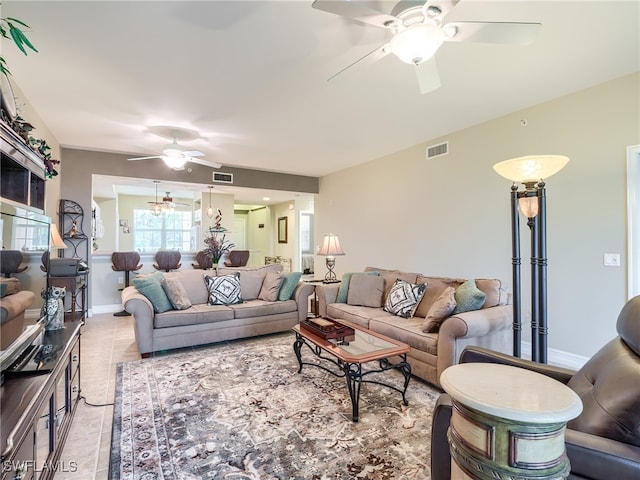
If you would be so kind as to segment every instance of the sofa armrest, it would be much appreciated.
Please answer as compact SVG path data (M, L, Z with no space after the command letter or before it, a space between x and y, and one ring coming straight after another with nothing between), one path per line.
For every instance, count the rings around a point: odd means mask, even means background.
M321 317L325 317L327 313L327 305L331 304L336 302L337 297L340 286L340 283L331 283L329 284L320 284L316 285L316 292L318 304L318 312Z
M450 316L441 325L438 333L437 362L438 376L448 367L457 364L460 355L465 347L470 344L484 346L496 350L505 351L512 347L509 341L512 324L512 305L504 305L466 312Z
M561 367L538 363L532 361L511 356L507 354L476 346L467 346L461 354L459 363L494 363L515 366L537 372L552 378L562 383L566 384L575 373L573 370Z
M304 282L300 282L294 291L292 298L296 301L298 310L298 321L300 322L306 319L308 315L309 305L309 296L313 294L313 285Z
M126 311L130 313L134 316L134 330L137 346L140 354L144 354L153 352L153 342L154 314L153 304L133 286L128 286L123 289L121 296L123 305Z

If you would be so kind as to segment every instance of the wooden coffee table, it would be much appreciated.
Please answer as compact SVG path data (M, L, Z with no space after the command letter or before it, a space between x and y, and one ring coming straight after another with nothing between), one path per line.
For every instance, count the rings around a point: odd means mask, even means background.
M297 336L293 346L299 365L298 374L302 371L303 365L310 365L320 368L337 377L345 377L352 404L352 421L357 422L359 418L359 400L362 383L374 383L395 390L401 394L404 405L408 405L406 393L411 376L411 365L405 360L411 346L341 319L340 322L351 327L355 330L355 340L344 342L337 340L326 340L297 325L292 328ZM386 371L393 369L399 370L404 375L404 384L402 388L371 379L364 379L369 375ZM307 346L315 356L338 366L339 372L317 363L303 362L302 357L302 346ZM363 365L372 362L376 362L375 367L364 369ZM391 363L390 358L398 356L402 361L395 363Z

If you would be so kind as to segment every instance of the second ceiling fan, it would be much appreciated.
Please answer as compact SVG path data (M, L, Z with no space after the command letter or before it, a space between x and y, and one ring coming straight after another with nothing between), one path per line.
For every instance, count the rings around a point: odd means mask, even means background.
M419 1L403 0L396 4L389 15L378 10L365 1L361 2L346 0L315 0L312 5L313 8L352 19L365 24L387 29L393 33L389 42L377 48L329 78L331 80L357 64L372 63L392 53L402 61L415 66L416 72L421 93L428 93L439 88L441 84L434 55L444 42L474 42L525 45L532 42L541 28L541 23L459 21L444 23L444 18L460 0L437 0Z

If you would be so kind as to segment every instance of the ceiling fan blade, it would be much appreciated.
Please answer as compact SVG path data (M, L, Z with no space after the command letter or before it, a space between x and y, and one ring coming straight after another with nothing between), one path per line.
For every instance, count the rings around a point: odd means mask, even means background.
M222 164L205 160L206 159L193 158L193 157L188 159L188 161L194 163L206 166L213 168L218 169L222 167Z
M189 151L184 151L183 154L184 155L188 157L199 157L204 156L204 153L201 152L196 150L193 150Z
M541 28L541 23L497 22L450 22L441 28L447 33L455 29L456 32L454 36L445 40L457 42L466 41L485 43L498 43L503 44L526 45L531 44L538 34Z
M396 17L377 10L366 3L368 2L358 2L347 0L315 0L312 4L313 8L319 10L349 18L366 24L383 28L387 28L392 24L396 24L400 21Z
M330 81L342 74L346 71L357 65L368 65L373 63L383 58L390 53L390 48L388 43L382 46L377 48L371 52L365 55L341 70L330 77L327 81Z
M162 158L162 156L155 155L157 156L138 157L134 158L130 158L127 160L132 161L149 159Z
M434 56L430 59L421 63L415 67L416 74L421 94L426 94L440 88L441 83L435 58Z

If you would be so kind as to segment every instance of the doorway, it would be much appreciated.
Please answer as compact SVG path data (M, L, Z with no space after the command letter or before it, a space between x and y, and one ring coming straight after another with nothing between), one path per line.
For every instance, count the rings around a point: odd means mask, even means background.
M631 298L640 294L640 145L636 145L627 148L627 204L628 226L628 238L627 243L628 247L628 297Z

